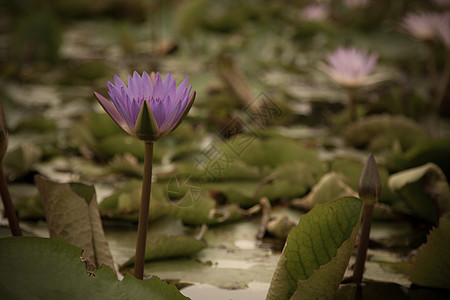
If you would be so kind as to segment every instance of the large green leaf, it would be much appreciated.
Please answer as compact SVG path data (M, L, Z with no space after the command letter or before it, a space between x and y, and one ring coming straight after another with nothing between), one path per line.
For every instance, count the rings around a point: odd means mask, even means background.
M168 285L155 276L149 280L141 281L127 274L122 281L117 281L116 276L110 268L104 266L99 269L91 276L86 273L85 264L80 258L81 250L68 244L61 238L50 239L29 237L23 238L12 237L0 239L0 292L2 299L119 299L165 299L169 300L176 299L187 299L172 285Z
M43 202L47 223L51 237L62 236L64 240L71 244L84 250L83 257L90 258L95 267L99 267L104 264L114 269L112 257L105 237L99 212L94 187L78 183L57 183L40 176L35 176L36 183Z
M422 166L410 169L394 174L390 177L388 182L390 189L396 192L402 197L410 211L410 213L436 225L439 217L448 213L450 208L450 189L446 178L443 172L438 166L433 163L429 163Z
M311 211L301 217L298 225L289 235L284 249L274 274L268 294L267 299L308 299L319 298L328 299L333 298L343 276L352 252L355 239L357 234L362 206L362 200L351 197L345 197L329 203L315 206Z
M450 248L450 219L441 218L439 222L439 226L431 231L425 244L418 250L417 261L410 278L413 283L420 285L429 287L450 289L450 260L448 252Z

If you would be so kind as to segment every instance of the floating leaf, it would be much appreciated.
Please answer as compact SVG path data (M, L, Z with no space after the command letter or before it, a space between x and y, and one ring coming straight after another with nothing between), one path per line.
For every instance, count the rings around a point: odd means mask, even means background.
M322 201L330 201L346 196L357 196L357 192L348 186L343 180L344 176L339 174L335 172L329 172L322 177L316 185L314 185L310 193L306 197L299 199L295 199L290 203L294 206L306 210L312 209L316 204L320 204L325 203Z
M164 300L187 299L172 285L168 285L155 276L148 280L138 280L127 274L122 281L117 281L116 276L110 268L104 266L96 270L92 277L86 274L85 263L80 259L81 249L68 244L61 238L47 238L22 237L20 238L6 238L0 239L0 268L9 272L0 272L0 294L6 299L109 299L159 299Z
M94 266L99 267L104 264L114 269L112 257L105 237L99 212L94 187L78 183L57 183L36 175L35 179L44 207L47 223L49 229L50 237L55 237L61 235L65 241L84 250L83 257L88 258L94 263Z
M5 169L5 173L12 176L17 177L23 176L29 172L35 163L36 163L41 159L42 153L41 149L36 146L32 144L23 144L19 146L6 153L3 162Z
M171 258L188 257L192 256L203 249L207 246L205 242L196 239L192 237L184 236L163 236L158 238L155 242L148 242L146 248L145 256L145 260L148 261L158 260ZM122 267L127 266L133 265L135 258L134 256L123 264Z
M292 161L292 162L281 164L276 168L273 171L268 177L268 178L272 177L273 179L263 185L259 191L256 198L266 197L270 200L273 200L281 198L290 198L299 197L305 195L310 188L317 182L324 172L324 169L314 163L310 163L306 161Z
M450 191L448 183L444 174L438 166L432 163L429 163L422 166L407 170L394 174L390 177L388 182L390 189L398 193L404 200L410 213L436 225L439 216L448 213L450 208Z
M374 115L363 119L350 125L344 130L343 134L347 142L352 145L359 148L364 148L372 152L378 152L384 150L391 150L393 142L398 141L402 149L408 149L410 148L419 142L429 138L424 128L419 124L403 116L379 115Z
M138 180L130 180L126 185L118 189L111 195L107 197L100 203L99 207L101 215L108 218L121 220L136 221L138 220L140 206L142 187L142 181ZM152 189L149 212L149 220L154 220L169 213L172 209L171 205L167 202L167 194L166 196L164 186L154 183L152 185Z
M273 236L280 239L284 240L287 237L291 230L295 228L297 224L293 221L289 219L290 218L286 215L281 215L276 217L267 224L267 232Z
M308 213L302 216L297 227L290 233L274 274L268 294L267 299L302 299L321 298L328 299L333 298L335 293L338 288L348 264L354 245L355 240L359 227L359 223L362 206L362 200L348 196L326 204L316 206Z
M234 204L226 205L219 207L214 199L212 199L207 193L203 192L194 197L190 196L182 200L187 202L181 202L176 205L173 205L171 213L173 217L182 220L185 225L218 224L235 221L241 219L243 215L238 205Z
M424 140L419 142L405 153L397 153L387 158L387 163L390 169L398 171L420 166L429 162L432 162L439 166L444 172L447 178L450 178L450 161L448 158L448 153L450 153L450 139L433 139L431 140Z
M413 283L420 285L429 287L450 289L450 259L448 255L448 251L450 248L450 219L441 218L439 221L439 226L431 231L425 244L418 250L416 263L410 278Z

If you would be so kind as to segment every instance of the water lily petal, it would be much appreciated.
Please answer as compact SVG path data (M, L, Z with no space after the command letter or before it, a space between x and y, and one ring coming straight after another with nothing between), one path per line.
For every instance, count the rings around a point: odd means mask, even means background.
M113 103L108 100L101 95L96 92L93 93L101 105L116 123L119 127L120 127L126 132L134 136L134 132L130 128L125 120L113 104Z

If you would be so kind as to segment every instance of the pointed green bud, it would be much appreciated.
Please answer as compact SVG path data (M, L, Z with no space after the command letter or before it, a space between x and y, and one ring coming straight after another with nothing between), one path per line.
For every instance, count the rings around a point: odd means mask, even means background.
M6 153L7 148L8 144L8 132L7 132L5 120L2 108L1 100L0 102L0 161L1 161Z
M374 156L370 154L365 164L362 172L360 177L358 189L359 197L364 201L365 205L374 205L378 200L381 190L381 182L377 165Z
M143 104L137 118L135 128L135 132L138 138L146 142L153 142L157 140L160 134L159 128L150 106L147 101L143 101Z

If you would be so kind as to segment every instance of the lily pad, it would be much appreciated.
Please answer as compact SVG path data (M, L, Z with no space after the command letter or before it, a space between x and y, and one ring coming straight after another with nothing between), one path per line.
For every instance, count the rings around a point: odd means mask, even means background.
M150 261L166 259L173 258L188 257L192 256L203 249L207 246L205 242L196 239L192 237L184 236L163 236L158 238L155 242L151 242L147 243L145 255L145 260ZM122 265L122 268L133 264L135 260L134 256L127 261Z
M403 199L410 214L418 217L433 224L437 224L439 216L448 214L450 209L450 189L446 177L440 168L431 162L422 166L406 170L392 175L389 179L389 187L400 195Z
M344 137L349 144L358 148L363 148L375 153L392 149L392 144L395 142L399 142L402 149L406 150L418 143L429 138L424 128L419 124L414 121L403 116L379 115L374 115L363 119L350 125L344 129L343 134Z
M142 187L142 181L138 180L130 180L126 185L118 189L111 195L105 198L99 205L100 212L103 217L120 220L137 221L138 219L140 206ZM172 208L168 202L165 193L164 186L159 184L153 183L149 211L149 220L151 221L168 214Z
M423 286L450 289L450 260L448 254L448 249L450 249L450 219L441 218L439 221L439 226L431 231L426 242L418 251L416 263L410 278L413 283Z
M351 196L356 197L358 193L348 186L343 180L344 176L339 174L335 172L329 172L322 177L316 185L314 185L310 193L306 196L300 199L296 199L291 202L291 205L301 209L308 210L312 209L315 205L320 204L327 203L323 201L332 201L339 198L346 196Z
M172 285L168 285L155 276L148 280L138 280L127 274L122 281L117 281L116 276L110 268L103 266L95 271L92 277L86 273L85 263L79 258L82 250L66 243L62 238L55 238L13 237L0 239L0 263L1 269L10 271L0 273L0 294L7 299L58 299L62 298L67 299L157 299L164 300L187 299Z

